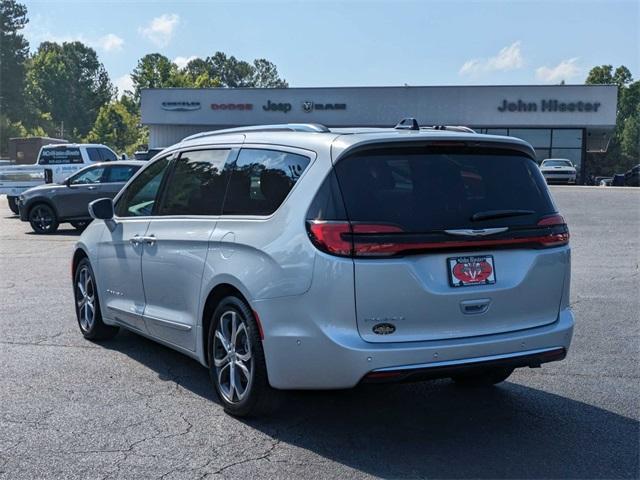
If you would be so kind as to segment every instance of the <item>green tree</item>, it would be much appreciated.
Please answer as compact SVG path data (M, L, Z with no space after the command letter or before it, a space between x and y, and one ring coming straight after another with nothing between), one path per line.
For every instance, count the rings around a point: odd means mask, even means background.
M592 68L587 77L585 83L590 84L614 84L618 86L618 96L616 126L607 150L606 154L590 154L592 169L589 173L593 175L610 175L614 173L622 173L639 162L640 156L640 81L634 81L631 73L626 66L620 66L614 70L612 65L603 65Z
M178 80L179 72L178 66L165 56L158 53L154 53L146 55L139 60L131 76L134 88L134 98L139 102L141 89L146 88L160 88L181 86L182 80Z
M23 106L23 96L25 76L25 65L28 55L29 44L20 32L28 23L26 6L13 0L0 0L0 113L14 120L20 119Z
M28 64L26 92L38 113L50 113L53 123L64 127L64 136L71 139L78 139L86 135L95 121L100 108L112 98L114 90L103 64L99 62L96 51L78 41L59 44L51 42L43 42Z
M278 74L277 67L271 62L265 59L256 59L253 63L253 68L254 70L252 78L252 86L262 88L287 88L288 84L285 80L280 78Z
M134 151L140 137L139 117L131 113L127 105L128 100L121 100L103 105L100 109L93 127L85 139L89 142L106 144L118 152L126 152L130 155Z

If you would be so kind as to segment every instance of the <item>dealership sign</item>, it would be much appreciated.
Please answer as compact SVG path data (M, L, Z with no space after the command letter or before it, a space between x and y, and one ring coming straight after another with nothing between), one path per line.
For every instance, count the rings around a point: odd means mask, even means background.
M510 101L504 98L502 102L496 109L500 112L588 112L597 112L602 103L598 102L587 102L583 101L569 102L565 102L554 99L541 100L540 102L526 102L520 99L516 101Z
M253 104L249 103L212 103L209 107L213 110L227 110L231 111L235 110L244 111L253 110Z
M201 103L196 101L165 101L161 103L161 109L169 111L188 111L199 110L201 107Z

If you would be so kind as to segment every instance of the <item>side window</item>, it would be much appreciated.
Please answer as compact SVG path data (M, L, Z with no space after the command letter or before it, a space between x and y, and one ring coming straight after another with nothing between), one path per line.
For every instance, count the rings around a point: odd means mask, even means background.
M100 155L99 149L94 147L89 147L86 149L90 160L93 162L98 162L102 161L102 159Z
M122 165L118 166L110 166L106 167L106 173L105 178L102 182L111 183L125 183L132 177L134 173L138 171L140 167L138 166L129 166Z
M73 147L60 146L60 147L43 148L40 153L38 163L42 165L77 164L82 164L83 162L79 148Z
M70 178L70 185L93 184L100 183L101 181L104 170L104 167L95 167L84 170Z
M225 149L183 152L177 161L168 181L161 207L158 212L159 215L220 215L226 186L227 176L222 174L230 149Z
M100 156L101 154L102 161L116 161L117 159L116 155L110 150L106 148L99 148Z
M272 213L278 208L308 165L310 161L308 157L291 153L273 150L251 149L242 149L232 171L223 209L223 214L232 215L268 215Z
M121 217L148 216L152 214L159 188L170 161L169 157L165 157L150 164L127 188L119 199L115 207L116 216Z

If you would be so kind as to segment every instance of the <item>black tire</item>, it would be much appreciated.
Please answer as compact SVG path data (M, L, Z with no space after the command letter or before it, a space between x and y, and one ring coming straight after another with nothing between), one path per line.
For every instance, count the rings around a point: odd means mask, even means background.
M16 215L20 214L19 213L18 201L18 197L12 196L7 196L8 205L11 211Z
M234 296L229 296L222 299L213 314L208 334L208 357L210 378L226 413L240 417L255 416L271 412L277 407L278 392L271 388L268 381L266 365L259 330L252 311L242 300ZM227 342L226 348L217 334L218 330L227 339L233 335L231 326L234 314L236 319L236 333L233 347ZM241 384L235 391L231 386L231 375ZM249 379L245 373L246 369L251 373ZM220 363L220 359L228 359L225 363ZM215 359L219 360L217 367Z
M45 203L38 203L30 208L28 218L34 232L40 234L51 234L58 230L59 223L56 214L52 207Z
M89 224L91 220L82 220L78 221L71 221L70 224L77 230L81 232L85 230Z
M452 377L453 380L459 385L467 387L488 387L503 382L511 375L514 370L513 368L502 368L496 367L471 373L467 373Z
M107 340L112 338L119 332L119 327L110 326L105 324L102 320L98 295L94 274L88 259L84 258L78 264L74 273L74 280L73 284L76 316L81 332L86 339L95 341L100 340Z

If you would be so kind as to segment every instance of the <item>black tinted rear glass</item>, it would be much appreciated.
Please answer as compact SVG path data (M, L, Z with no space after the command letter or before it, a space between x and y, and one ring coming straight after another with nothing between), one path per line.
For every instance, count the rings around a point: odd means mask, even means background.
M351 221L393 224L409 232L426 232L435 230L500 226L532 225L540 216L555 212L543 178L536 164L523 154L498 150L469 150L410 148L363 151L337 162L336 169L348 216ZM472 221L474 214L497 211L514 210L535 212L528 214Z
M63 147L43 148L40 153L39 164L42 165L73 164L82 164L82 158L79 148L75 147Z

